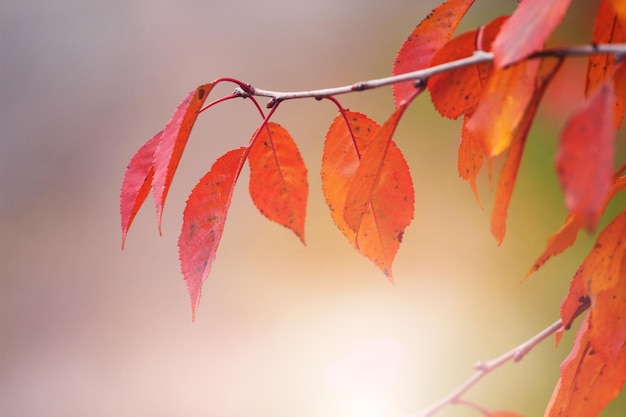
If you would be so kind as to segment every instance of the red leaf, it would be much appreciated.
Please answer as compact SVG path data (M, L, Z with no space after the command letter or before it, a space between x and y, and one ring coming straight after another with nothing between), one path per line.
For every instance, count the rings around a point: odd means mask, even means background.
M491 230L498 244L502 242L505 236L508 208L516 180L524 149L530 128L540 102L547 87L560 67L561 61L548 60L540 62L541 66L539 74L532 84L532 94L523 112L521 120L510 126L512 134L512 142L499 178L491 220Z
M297 146L290 134L281 126L273 122L269 122L263 127L250 150L248 158L250 166L250 181L249 186L250 194L259 211L269 219L290 229L305 243L304 229L308 191L307 170Z
M392 75L397 75L423 69L429 67L431 59L436 52L447 43L461 20L475 0L448 0L432 11L413 31L405 41L399 50L392 68ZM393 84L394 103L397 109L405 101L410 102L422 89L415 87L413 82Z
M462 115L471 114L475 110L481 96L483 88L491 73L492 63L483 63L465 67L432 76L428 81L428 86L434 106L445 117L455 119ZM474 30L460 35L445 44L433 57L430 65L434 66L471 56L477 48L477 43L480 39L481 45L478 46L480 50L487 51L491 50L491 44L507 17L500 17L489 23L482 31Z
M467 127L473 134L481 138L486 152L489 157L493 157L502 153L509 147L514 137L516 128L523 118L535 90L536 77L541 61L536 59L522 62L510 68L495 70L483 91L483 95L478 106L468 122Z
M565 327L569 327L576 315L591 304L590 322L590 339L596 349L608 359L614 360L615 356L626 340L626 265L624 265L626 250L626 209L612 221L599 235L593 248L578 269L572 280L569 291L561 306L561 316Z
M626 41L626 33L623 28L613 3L609 0L603 0L600 4L594 26L592 41L595 43L620 43ZM618 66L623 69L616 73L615 58L612 54L596 54L590 56L588 60L587 76L585 93L588 97L598 88L603 84L611 79L615 74L616 87L620 84L626 83L624 71L624 64ZM616 128L619 127L624 116L626 97L626 91L622 88L616 88L616 93L614 112Z
M157 220L159 229L161 233L161 220L164 203L174 175L199 111L207 98L215 83L210 83L199 86L188 94L178 106L171 119L164 128L161 140L155 152L154 166L155 170L153 189L153 194L157 210Z
M192 316L195 320L196 310L200 300L202 283L206 280L210 272L222 234L232 197L234 187L246 156L246 148L239 148L228 152L215 161L210 170L198 183L192 191L187 201L183 216L183 225L178 242L181 267L191 300Z
M460 177L469 182L476 199L481 207L482 208L478 193L476 181L477 176L482 166L485 152L481 141L466 128L466 122L470 119L465 116L463 123L461 141L458 152L458 170Z
M363 114L345 111L343 115L339 114L334 120L327 133L324 148L321 171L323 192L334 222L355 249L368 258L382 270L392 280L391 265L399 248L404 231L414 217L414 190L408 165L399 149L391 142L381 170L380 179L373 190L372 197L364 214L359 229L355 232L346 222L343 209L345 205L348 192L360 163L360 155L366 152L380 126Z
M581 218L570 213L567 217L562 227L555 233L549 237L546 247L542 253L522 280L527 279L531 274L535 272L540 268L552 257L561 253L575 242L579 231L584 225ZM609 201L619 192L626 188L626 176L618 177L622 170L618 170L615 175L615 181L604 201L602 212L604 212Z
M545 413L546 417L579 417L597 416L613 398L617 396L622 388L626 379L626 345L622 347L615 361L607 362L602 356L598 354L589 337L588 315L581 325L577 333L572 350L568 356L561 365L560 372L561 376L553 393Z
M131 159L126 169L121 190L120 201L120 206L122 230L122 248L123 248L128 231L138 211L143 204L149 192L152 185L154 173L153 161L155 152L162 134L161 130L139 148L139 149Z
M626 270L624 262L626 261L626 210L624 210L600 234L592 251L583 265L585 269L585 275L589 281L589 294L591 299L590 338L594 347L610 361L615 361L620 350L626 342Z
M544 44L550 35L562 20L572 0L525 0L518 3L517 8L511 17L503 26L493 45L493 49L495 64L501 68L517 62L542 49Z
M409 103L405 102L392 113L385 123L377 130L367 148L361 155L361 160L359 165L355 172L346 197L346 204L344 210L344 215L346 223L354 232L358 231L361 227L362 220L368 209L372 200L374 191L383 174L382 169L389 150L392 136L401 117Z
M611 186L612 180L615 129L613 122L613 114L612 110L614 97L613 89L610 83L606 83L593 93L586 103L569 118L561 135L556 160L556 166L560 183L565 193L566 205L569 211L582 218L588 230L592 231L595 227L602 211L603 204Z

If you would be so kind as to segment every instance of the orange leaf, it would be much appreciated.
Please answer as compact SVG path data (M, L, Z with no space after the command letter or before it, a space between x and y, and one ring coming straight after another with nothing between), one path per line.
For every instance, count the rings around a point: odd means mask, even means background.
M614 8L619 19L620 23L622 27L626 26L626 3L622 0L611 0L611 2Z
M617 396L622 388L626 379L626 345L622 346L615 361L608 362L596 351L589 338L588 315L581 325L577 333L572 350L560 366L560 378L556 386L546 410L545 417L580 417L597 416L613 398Z
M482 166L485 153L481 141L467 129L466 124L469 118L465 116L463 123L461 141L458 152L458 170L460 177L469 182L476 199L481 207L482 208L478 193L476 181L477 176Z
M523 153L530 128L540 102L547 87L560 67L562 61L546 60L538 63L542 65L536 80L534 80L531 88L532 94L523 113L521 120L515 124L511 125L512 142L499 178L491 220L491 230L498 244L502 242L505 236L508 208L512 195Z
M612 109L614 97L613 89L610 83L605 83L592 94L583 106L572 115L567 122L561 134L556 159L556 167L561 185L565 193L566 205L569 211L582 218L586 227L590 232L594 229L601 214L604 202L612 183L612 178L615 128L613 122Z
M361 160L359 165L355 172L346 197L346 204L344 208L344 215L346 223L354 232L359 231L364 216L368 210L373 197L373 193L383 174L382 170L390 145L392 136L401 117L409 103L405 102L392 113L385 123L376 131L366 150L361 155Z
M462 115L471 114L475 109L481 96L483 87L486 83L491 73L491 63L481 63L481 64L465 67L432 76L428 81L428 86L434 106L445 117L455 119ZM499 31L501 26L508 17L499 17L488 24L479 34L478 30L470 31L458 36L447 43L434 55L431 61L431 66L439 65L470 56L476 51L478 36L481 40L480 50L489 51L493 40Z
M213 87L215 83L209 83L198 87L190 92L184 100L178 106L171 119L164 128L160 141L155 152L154 169L155 167L153 190L153 194L157 210L157 217L159 232L161 232L161 220L164 203L173 178L187 141L197 117L198 113Z
M376 264L391 280L392 276L391 266L400 245L404 231L413 218L414 210L414 190L408 165L399 149L391 142L381 170L380 179L376 185L359 228L356 232L345 222L343 209L345 205L348 192L360 162L360 155L366 152L380 126L363 114L346 111L335 118L328 131L324 145L321 174L323 192L334 222L351 244L362 254Z
M624 263L626 259L626 210L624 210L600 234L592 251L581 267L585 270L584 274L589 281L589 293L591 301L590 338L594 347L610 361L617 360L616 356L626 341L626 269Z
M459 23L469 8L475 0L448 0L432 11L413 31L405 41L399 50L392 68L392 75L397 75L423 69L428 67L433 56L451 37ZM410 102L423 88L417 88L412 81L392 85L396 109L405 101Z
M613 3L611 0L603 0L600 4L594 26L592 39L594 43L620 43L626 41L626 34L621 24ZM615 69L614 56L610 54L596 54L590 56L588 60L587 78L585 91L587 96L590 96L593 92L614 75ZM616 88L616 94L614 111L615 113L615 126L619 127L623 118L626 98L626 91L622 88ZM623 69L619 75L615 73L616 85L621 82L626 82L625 78Z
M562 20L572 0L525 0L518 3L517 8L511 17L503 26L493 45L493 49L495 64L501 68L517 62L542 49L544 44L550 35Z
M581 218L570 213L566 218L565 222L558 231L549 237L546 247L541 255L537 259L522 280L526 279L540 268L552 257L561 253L575 242L579 231L584 225ZM603 205L602 212L604 212L609 201L619 192L626 188L626 176L618 177L622 170L618 170L615 175L615 181L606 198Z
M483 91L483 95L478 106L468 122L466 127L475 135L481 138L487 155L491 158L504 152L510 145L513 139L516 127L523 118L535 90L536 77L541 61L537 60L529 60L505 69L496 69L492 75Z
M215 161L210 170L198 183L192 191L187 201L183 216L183 225L178 242L181 267L191 300L192 312L192 318L195 319L195 314L200 300L202 283L206 280L210 272L222 234L232 197L234 187L246 156L246 148L239 148L228 152Z
M278 124L269 121L266 126L263 126L249 152L250 177L249 190L253 201L261 213L271 220L292 230L304 244L304 230L308 192L307 170L296 144L288 131Z
M153 182L154 172L153 162L154 158L154 154L162 135L162 131L160 131L139 148L139 149L131 159L125 173L121 190L120 201L120 207L122 227L122 248L123 248L128 231L138 211L145 201Z

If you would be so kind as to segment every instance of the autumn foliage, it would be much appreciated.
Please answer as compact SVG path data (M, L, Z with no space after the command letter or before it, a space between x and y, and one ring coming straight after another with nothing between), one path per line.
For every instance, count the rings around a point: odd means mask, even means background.
M458 173L470 185L478 201L476 177L485 168L496 182L490 229L499 245L505 237L507 214L531 125L544 95L566 59L587 58L586 97L562 127L555 159L555 168L569 213L562 227L552 235L525 278L573 244L581 228L593 234L610 200L626 186L624 168L615 168L616 133L624 116L626 97L626 69L622 54L603 51L596 45L621 44L626 40L626 8L621 0L601 0L588 49L543 48L571 5L569 0L522 0L512 15L499 17L479 28L452 37L474 0L448 0L428 14L403 43L392 65L392 86L395 109L381 125L362 113L345 110L335 96L343 91L286 96L263 93L240 80L221 78L191 90L178 106L168 124L135 152L125 173L121 193L122 246L137 212L151 192L155 202L159 231L162 212L173 178L197 117L208 108L229 99L246 98L258 108L262 121L245 146L231 150L219 157L190 193L183 216L183 224L178 243L181 268L191 300L193 318L200 301L202 285L211 271L240 172L247 162L250 169L249 193L257 209L267 218L291 230L303 244L308 191L307 170L294 139L285 128L269 119L285 100L302 97L331 100L339 110L325 136L321 167L322 191L334 223L350 244L392 280L392 264L414 215L415 195L409 166L392 137L410 102L427 90L436 109L443 117L464 120L459 134ZM596 244L576 272L561 307L562 331L571 327L578 316L583 315L571 352L561 366L561 375L545 413L546 417L596 416L622 389L626 375L626 208L598 232ZM215 84L232 83L237 87L234 93L204 105ZM257 102L258 96L270 97L267 114ZM490 171L495 158L504 160L498 173ZM373 87L365 83L356 83L351 92ZM491 416L512 416L517 414L500 410Z

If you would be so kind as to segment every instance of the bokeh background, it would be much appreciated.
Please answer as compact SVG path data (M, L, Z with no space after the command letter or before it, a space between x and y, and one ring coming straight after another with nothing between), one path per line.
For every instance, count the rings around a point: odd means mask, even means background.
M587 236L524 284L519 281L544 246L546 237L560 226L565 213L552 166L556 137L565 117L581 97L583 61L567 66L568 77L553 86L532 132L509 213L507 237L499 248L488 231L492 193L485 175L479 184L485 209L479 209L468 185L458 178L455 167L460 124L438 117L425 94L407 111L395 138L410 164L417 194L416 212L394 266L394 286L368 261L357 254L334 227L321 195L319 172L323 137L336 111L330 103L308 100L284 103L273 119L286 127L298 142L309 169L310 192L305 248L291 233L258 215L246 193L247 170L237 188L218 256L204 290L196 322L192 324L188 296L179 270L176 243L187 193L221 153L246 143L260 120L251 104L238 99L215 108L200 117L176 175L164 213L163 237L158 236L151 200L141 211L130 232L125 251L121 250L118 198L124 169L135 150L165 124L179 101L197 85L222 76L236 77L266 89L295 90L335 86L388 75L396 50L413 28L438 1L240 1L4 0L0 6L0 417L323 416L387 417L408 415L439 399L471 375L474 362L498 356L555 321L569 280L593 240ZM489 409L512 409L529 416L542 414L558 377L558 366L571 347L571 334L558 349L549 339L519 364L505 365L474 388L466 397ZM586 42L597 2L577 1L554 42ZM393 109L389 88L340 98L344 105L382 122ZM514 9L516 2L477 2L460 29L468 30ZM474 416L478 413L461 405L442 410L440 416ZM602 416L623 415L626 402L623 394ZM231 87L217 87L212 96L230 93Z

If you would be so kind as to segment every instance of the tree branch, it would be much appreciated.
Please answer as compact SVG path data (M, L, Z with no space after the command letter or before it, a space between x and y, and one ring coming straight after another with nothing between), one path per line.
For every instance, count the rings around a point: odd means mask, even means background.
M266 107L271 108L278 102L286 100L305 98L313 98L320 100L327 97L372 89L408 81L412 81L421 85L434 75L485 62L492 62L494 58L493 53L478 50L472 56L404 74L358 82L348 85L338 87L304 91L284 92L260 89L248 84L236 88L233 94L244 98L252 96L270 97ZM547 57L575 57L588 56L594 54L614 54L618 60L626 56L626 44L617 43L615 44L601 44L583 45L557 48L542 50L531 55L526 59L531 59Z
M442 408L451 404L464 402L461 397L480 380L492 371L496 369L505 363L511 361L517 362L523 359L525 355L531 351L534 347L556 331L562 328L562 322L560 319L528 340L516 347L496 358L486 362L479 362L474 365L476 372L461 385L445 397L436 402L413 415L415 417L429 417L433 415Z

